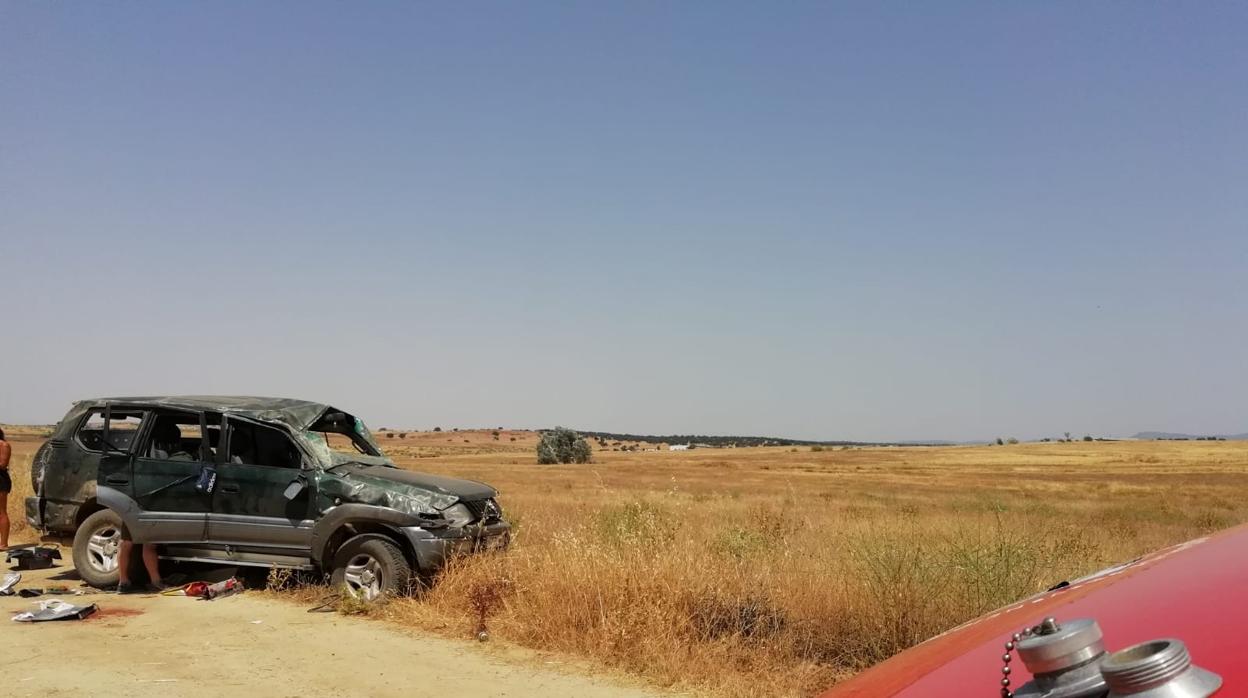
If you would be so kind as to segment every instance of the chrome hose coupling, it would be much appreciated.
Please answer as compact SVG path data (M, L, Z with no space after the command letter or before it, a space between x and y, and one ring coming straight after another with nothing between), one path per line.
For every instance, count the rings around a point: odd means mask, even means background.
M1099 664L1106 656L1101 629L1095 620L1087 618L1073 619L1059 623L1053 618L1046 618L1043 622L1029 630L1029 634L1017 641L1016 651L1026 668L1034 678L1011 694L1013 698L1102 698L1105 694L1105 682L1099 670Z
M1112 653L1101 662L1100 670L1109 689L1109 698L1206 698L1213 695L1222 685L1222 677L1193 664L1187 646L1178 639L1168 638L1144 642Z

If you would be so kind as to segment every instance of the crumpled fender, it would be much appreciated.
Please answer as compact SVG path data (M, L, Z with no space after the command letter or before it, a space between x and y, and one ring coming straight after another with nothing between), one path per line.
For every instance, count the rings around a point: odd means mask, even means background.
M330 508L314 525L311 536L311 556L314 562L323 567L328 560L324 560L327 552L326 548L333 534L346 524L357 523L383 524L398 528L429 525L428 519L382 506L354 503L347 503Z

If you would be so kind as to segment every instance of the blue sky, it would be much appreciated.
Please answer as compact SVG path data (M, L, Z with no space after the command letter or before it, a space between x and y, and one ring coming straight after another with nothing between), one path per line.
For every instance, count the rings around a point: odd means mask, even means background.
M1248 297L1248 6L1241 4L1050 3L217 3L6 3L0 7L0 287L5 323L0 345L0 422L55 421L73 399L109 393L270 393L331 401L382 427L554 426L653 433L747 433L835 439L1038 437L1064 432L1126 435L1138 430L1246 431Z

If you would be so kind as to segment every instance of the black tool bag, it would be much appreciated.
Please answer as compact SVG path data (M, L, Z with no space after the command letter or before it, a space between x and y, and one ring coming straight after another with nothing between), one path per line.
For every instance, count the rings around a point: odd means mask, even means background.
M11 563L16 559L16 568L20 570L34 570L50 568L54 566L54 560L62 559L60 550L56 548L36 546L13 549L8 550L6 554L6 562Z

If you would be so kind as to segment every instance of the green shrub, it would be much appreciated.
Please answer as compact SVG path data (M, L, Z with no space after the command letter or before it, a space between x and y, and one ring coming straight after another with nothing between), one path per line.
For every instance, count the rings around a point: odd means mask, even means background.
M539 464L576 463L588 463L591 458L592 451L586 439L570 429L562 427L557 428L542 433L537 446L537 460Z

